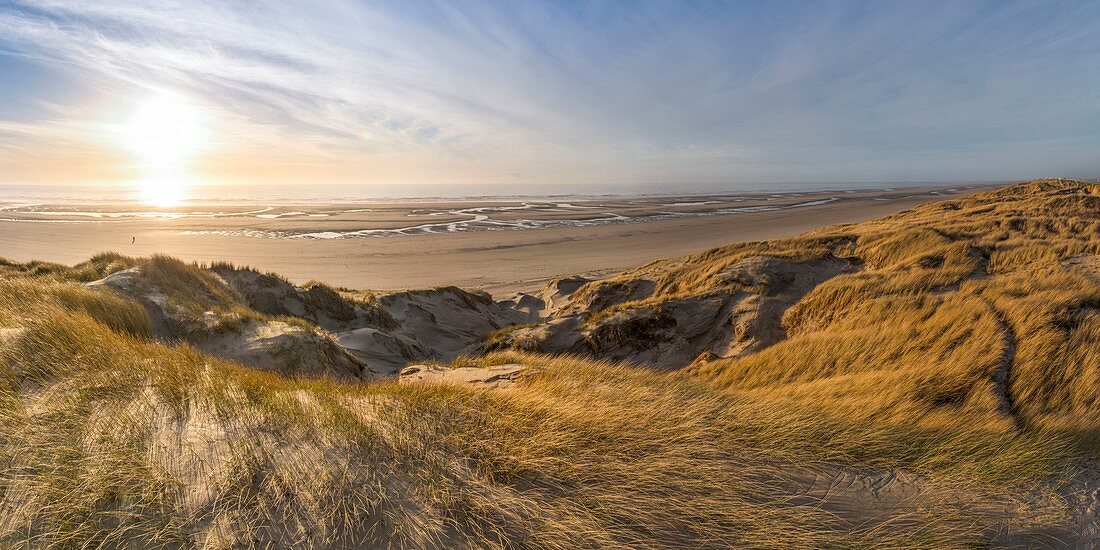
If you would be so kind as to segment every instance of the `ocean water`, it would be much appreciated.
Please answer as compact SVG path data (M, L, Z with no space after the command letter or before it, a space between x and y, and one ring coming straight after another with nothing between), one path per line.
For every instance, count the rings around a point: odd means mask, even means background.
M336 239L401 236L472 231L526 230L556 227L580 227L809 208L844 200L861 189L872 192L872 200L890 200L877 194L908 195L904 188L916 185L854 184L772 184L752 186L665 186L554 186L551 191L491 185L475 186L351 186L298 185L264 186L196 186L174 195L172 204L150 204L146 190L132 186L0 186L0 223L34 223L94 224L120 220L153 220L253 218L256 223L246 228L214 227L184 230L182 234L235 236L284 239ZM421 202L406 212L406 219L386 227L333 227L324 218L356 219L366 213L389 209L378 202ZM317 218L308 224L276 225L275 220L287 218ZM914 196L941 196L945 186L913 191ZM970 187L965 184L957 184L953 189Z
M801 192L864 189L888 189L943 184L930 182L884 183L880 182L832 183L778 183L707 185L649 184L566 184L546 185L464 184L339 185L319 184L230 185L208 184L185 187L179 194L178 206L214 204L274 204L364 203L384 201L418 201L468 199L502 200L532 198L555 199L579 199L618 196L675 196L773 192ZM0 201L10 203L140 205L147 202L140 188L133 185L46 185L0 184Z

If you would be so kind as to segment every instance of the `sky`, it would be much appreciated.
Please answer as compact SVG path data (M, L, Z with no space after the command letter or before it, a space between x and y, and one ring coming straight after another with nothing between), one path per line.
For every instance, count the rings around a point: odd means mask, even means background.
M149 131L167 131L151 143L187 151L172 158L174 171L205 182L258 184L401 183L495 183L542 189L568 184L672 184L684 186L747 182L988 181L1050 176L1100 177L1100 2L919 1L854 2L559 2L161 1L31 2L0 0L0 184L91 184L123 182L150 175ZM180 147L178 137L194 130L201 136ZM149 104L166 105L149 118Z

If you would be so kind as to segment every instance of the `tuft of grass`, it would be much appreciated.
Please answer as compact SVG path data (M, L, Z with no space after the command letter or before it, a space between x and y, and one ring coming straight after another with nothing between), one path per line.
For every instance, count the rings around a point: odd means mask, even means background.
M492 348L502 344L509 336L518 331L535 327L537 325L530 323L525 324L511 325L496 330L486 335L482 338L483 342L488 346Z
M153 545L427 546L508 547L520 540L533 547L606 546L936 546L980 540L981 530L992 521L1001 490L966 476L1007 464L1031 476L1050 466L1059 447L1051 442L1007 438L984 448L971 428L901 441L898 432L873 424L856 424L808 410L775 407L773 400L714 391L707 384L606 363L510 353L463 361L468 366L520 362L538 373L514 391L490 392L443 386L365 385L284 378L217 361L185 347L168 347L115 332L85 314L57 312L27 322L21 335L0 345L0 426L5 426L0 441L0 539L10 544ZM799 478L816 476L839 462L904 465L967 489L929 498L931 510L901 510L869 524L846 520L815 502L798 502Z
M139 265L157 285L192 300L181 307L213 312L223 323L247 322L249 313L234 293L203 268L162 257L144 261L104 254L75 267L0 263L0 546L405 547L513 548L632 547L983 547L1007 529L1036 537L1069 529L1073 512L1060 496L1062 476L1100 447L1100 283L1068 259L1100 254L1100 187L1078 181L1044 180L923 207L880 220L826 229L792 239L729 246L617 275L613 288L581 287L579 304L647 293L602 315L653 307L673 298L768 287L769 280L733 287L724 274L747 258L845 258L862 269L823 281L783 314L786 340L740 358L701 357L684 372L660 373L601 361L513 352L459 358L452 367L523 363L532 374L503 391L390 382L363 384L281 376L210 357L190 347L152 341L141 304L79 285L111 271ZM883 498L869 505L868 493L819 495L814 489L846 481L864 482Z
M862 272L838 276L820 285L786 312L783 321L789 339L748 357L697 362L690 371L723 387L793 396L794 401L824 402L849 410L858 417L902 418L905 422L935 424L934 418L960 415L1013 421L1009 424L1075 434L1077 440L1089 441L1100 428L1094 413L1100 401L1100 359L1100 284L1064 263L1070 257L1100 253L1100 205L1085 183L1066 181L1042 181L948 202L925 205L897 216L848 227L857 237L854 253L866 261Z
M99 292L72 284L37 281L16 278L12 279L0 279L0 325L18 326L24 322L45 315L44 311L60 310L65 315L81 313L114 330L128 334L147 338L153 336L147 311L136 301L118 295Z

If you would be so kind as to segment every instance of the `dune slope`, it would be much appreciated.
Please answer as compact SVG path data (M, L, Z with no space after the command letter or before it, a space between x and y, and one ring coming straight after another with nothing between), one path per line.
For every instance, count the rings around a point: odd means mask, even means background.
M275 547L836 547L1086 546L1098 544L1100 429L1100 185L1062 180L1044 180L921 207L882 220L822 229L794 239L735 245L645 266L599 281L556 280L541 294L502 301L452 288L385 295L295 285L235 265L193 266L167 258L137 259L105 254L77 266L5 262L0 272L0 543L32 546ZM411 368L398 380L402 365L433 360L450 364ZM504 365L479 378L476 369ZM507 384L486 384L505 372Z

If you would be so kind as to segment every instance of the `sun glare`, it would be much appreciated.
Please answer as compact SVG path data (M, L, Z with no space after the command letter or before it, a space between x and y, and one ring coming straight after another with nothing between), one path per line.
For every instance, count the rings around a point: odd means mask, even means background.
M146 178L136 182L138 195L142 203L149 206L162 207L179 206L187 197L190 183L185 176L165 175Z
M123 137L127 146L146 164L154 168L176 168L192 156L201 143L204 136L201 112L192 104L182 97L166 94L161 94L147 99L139 104L123 128Z
M203 112L184 97L168 93L161 93L144 100L138 104L130 117L120 128L120 136L123 143L137 158L138 166L145 176L136 183L142 201L153 206L169 206L177 204L185 198L187 175L186 164L202 145L205 135Z

